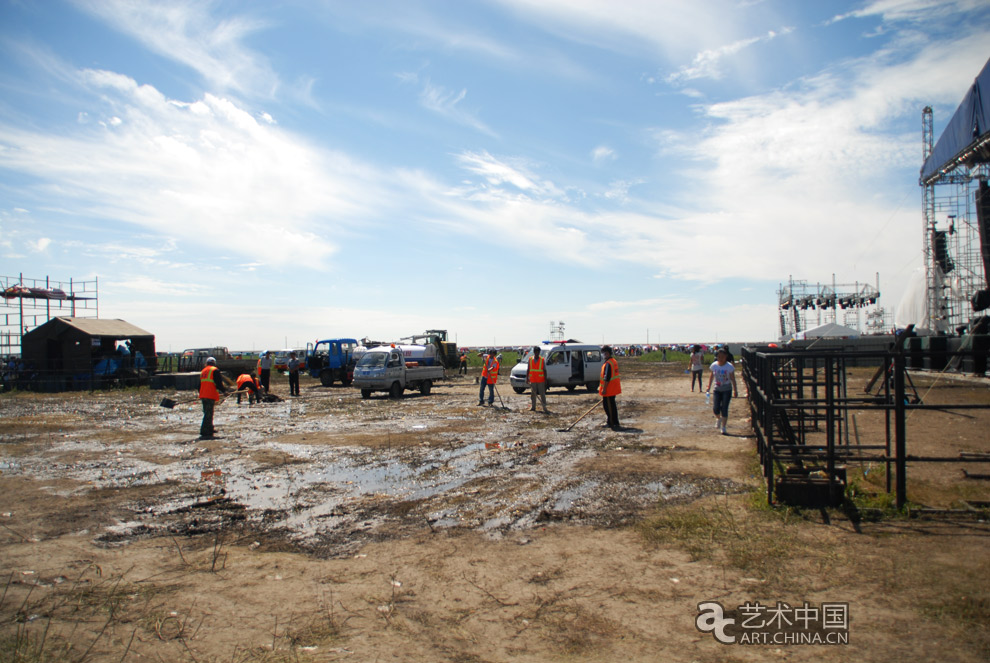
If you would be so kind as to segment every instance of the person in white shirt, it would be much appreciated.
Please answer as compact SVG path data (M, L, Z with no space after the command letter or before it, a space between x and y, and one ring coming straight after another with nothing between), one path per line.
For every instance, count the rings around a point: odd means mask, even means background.
M729 404L733 395L738 396L738 391L733 364L728 362L728 351L724 348L720 348L717 353L717 360L710 365L710 377L706 394L712 392L712 383L716 384L712 400L713 412L716 418L716 425L724 436L725 435Z

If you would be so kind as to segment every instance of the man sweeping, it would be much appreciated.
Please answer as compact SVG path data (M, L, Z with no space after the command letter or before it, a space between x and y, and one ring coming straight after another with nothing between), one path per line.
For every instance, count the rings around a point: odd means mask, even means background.
M612 348L607 345L600 348L605 359L601 371L599 387L599 393L602 398L602 404L607 416L607 423L604 425L613 430L620 430L619 421L615 397L622 392L617 362L612 355Z
M213 425L214 409L220 397L219 393L226 393L227 389L221 373L216 365L216 359L212 356L207 358L205 367L201 372L201 378L199 395L203 409L203 418L200 431L200 439L214 439L215 429Z
M478 406L484 406L484 396L486 385L488 388L488 405L493 407L494 399L494 388L497 381L500 368L500 362L495 350L493 349L483 357L482 372L480 383L479 400Z
M530 411L536 411L537 397L541 400L542 409L544 413L548 413L546 402L546 368L545 359L540 356L541 349L537 346L534 346L530 357L527 364L526 382L530 385L531 393L531 406Z

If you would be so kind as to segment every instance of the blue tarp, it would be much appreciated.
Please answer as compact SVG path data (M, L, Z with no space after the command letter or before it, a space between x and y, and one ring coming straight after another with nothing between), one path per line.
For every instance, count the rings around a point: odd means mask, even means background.
M922 167L920 180L922 184L941 169L948 165L955 166L954 161L966 152L968 148L981 139L986 138L990 130L990 59L986 64L966 94L963 100L935 145L931 154ZM975 162L987 161L985 154ZM967 165L972 165L972 158Z

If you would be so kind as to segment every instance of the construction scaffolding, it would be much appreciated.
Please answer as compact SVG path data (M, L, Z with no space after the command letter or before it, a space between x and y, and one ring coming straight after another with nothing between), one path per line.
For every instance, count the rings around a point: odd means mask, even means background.
M977 210L980 193L979 181L986 182L990 176L990 167L986 162L967 165L961 162L940 170L921 182L923 189L923 248L926 288L927 328L937 333L955 334L965 331L969 326L974 315L973 297L988 287L981 247L981 240ZM922 113L924 160L928 160L933 150L933 113L931 107L925 107Z
M887 312L878 304L880 295L878 274L875 287L867 283L837 284L834 276L831 284L811 283L805 280L796 280L791 277L778 289L778 306L781 340L788 341L800 332L829 323L841 324L863 334L888 334L892 326Z
M98 318L98 279L58 281L46 276L42 279L25 278L22 273L17 276L0 276L0 356L7 357L13 355L20 356L22 352L22 338L24 334L56 317L67 316L83 318Z

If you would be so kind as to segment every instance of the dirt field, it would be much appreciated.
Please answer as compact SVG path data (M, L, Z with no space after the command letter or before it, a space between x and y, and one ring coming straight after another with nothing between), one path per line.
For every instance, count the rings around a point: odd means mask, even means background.
M978 516L908 518L885 512L875 519L850 519L848 512L765 508L745 403L733 400L728 436L718 435L702 395L689 392L683 365L622 362L623 392L618 401L624 431L603 430L604 413L598 407L568 433L562 431L598 400L583 390L550 392L550 415L529 412L529 396L513 394L504 375L499 389L506 408L478 408L475 373L397 401L303 380L302 398L253 406L228 401L217 408L218 440L198 441L199 403L158 408L164 395L181 401L195 395L132 390L100 393L0 395L0 660L52 661L768 661L990 660L990 525ZM695 626L700 603L712 600L738 618L740 606L848 604L848 645L722 644ZM986 411L917 413L910 423L909 452L924 455L990 451ZM908 495L915 504L944 507L990 500L990 481L965 477L957 464L912 468ZM987 381L936 383L926 397L990 402ZM883 506L881 468L849 467L864 503ZM854 431L863 445L882 434L882 424L860 412ZM970 473L990 473L987 465L971 465ZM282 376L275 393L288 393Z

